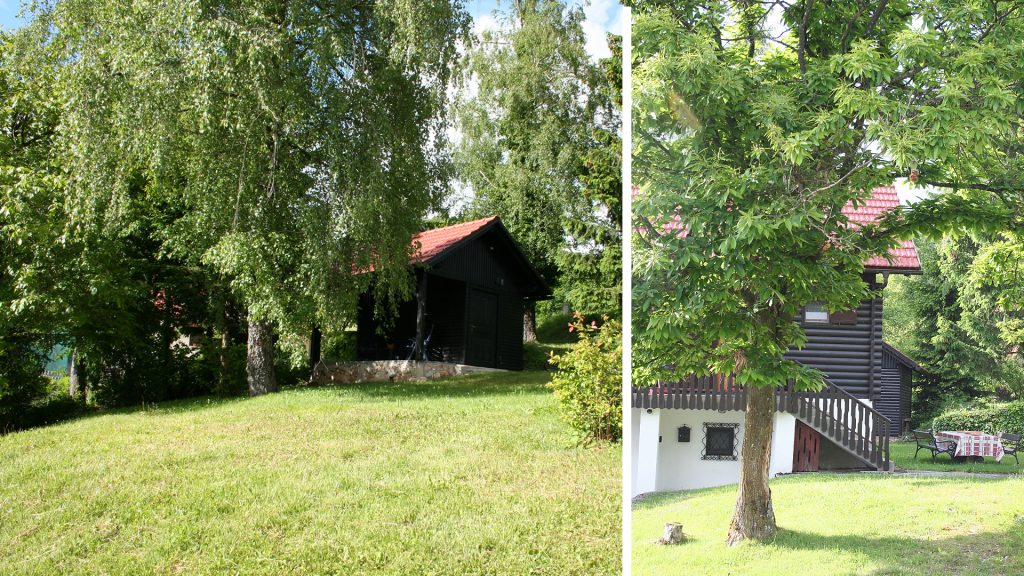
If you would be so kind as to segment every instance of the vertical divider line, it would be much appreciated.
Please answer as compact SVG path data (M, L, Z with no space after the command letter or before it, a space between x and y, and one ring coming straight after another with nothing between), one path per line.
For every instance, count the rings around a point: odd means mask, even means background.
M632 168L631 164L632 138L631 112L632 108L631 39L632 16L630 7L621 7L626 25L622 33L622 74L623 82L621 120L622 160L622 240L623 244L622 283L623 392L622 485L622 575L627 576L631 575L631 529L632 517L631 502L633 458L632 445L631 407L626 401L632 386L631 370L632 362L632 325L631 302L632 279L631 274L632 250L631 240L632 230Z

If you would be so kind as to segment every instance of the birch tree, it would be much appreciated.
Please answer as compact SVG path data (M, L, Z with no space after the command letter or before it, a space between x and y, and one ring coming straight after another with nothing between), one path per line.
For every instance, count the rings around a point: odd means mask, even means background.
M219 274L248 310L248 369L250 394L275 391L272 330L307 332L312 326L343 327L353 316L359 292L372 288L384 306L411 293L412 280L407 269L409 240L427 209L436 205L450 176L444 134L446 89L456 63L456 42L466 34L469 19L459 2L390 0L372 3L323 0L186 1L169 3L145 0L128 4L111 0L64 0L36 5L31 16L52 34L40 47L59 53L58 84L67 97L58 134L71 177L67 187L75 200L71 218L79 225L117 231L132 221L125 215L132 194L143 193L179 209L159 229L164 252Z

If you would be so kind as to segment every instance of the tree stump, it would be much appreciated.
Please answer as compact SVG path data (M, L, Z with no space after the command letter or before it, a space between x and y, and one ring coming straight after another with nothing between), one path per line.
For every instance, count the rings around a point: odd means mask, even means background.
M673 545L685 542L686 538L682 528L682 525L678 523L670 523L665 524L662 537L658 539L657 543L664 545Z

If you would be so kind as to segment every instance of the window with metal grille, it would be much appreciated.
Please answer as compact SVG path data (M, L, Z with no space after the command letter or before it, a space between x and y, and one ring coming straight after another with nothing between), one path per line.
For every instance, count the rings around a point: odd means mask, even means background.
M740 424L718 423L704 423L704 448L701 459L708 460L738 460L737 441L737 431Z

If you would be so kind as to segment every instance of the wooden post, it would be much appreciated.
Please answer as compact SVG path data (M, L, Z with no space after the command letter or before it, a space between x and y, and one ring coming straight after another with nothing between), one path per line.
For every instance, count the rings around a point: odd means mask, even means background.
M417 289L417 305L416 330L415 359L420 360L426 360L426 352L424 348L425 321L427 298L427 283L428 275L424 269L420 274L420 280Z

